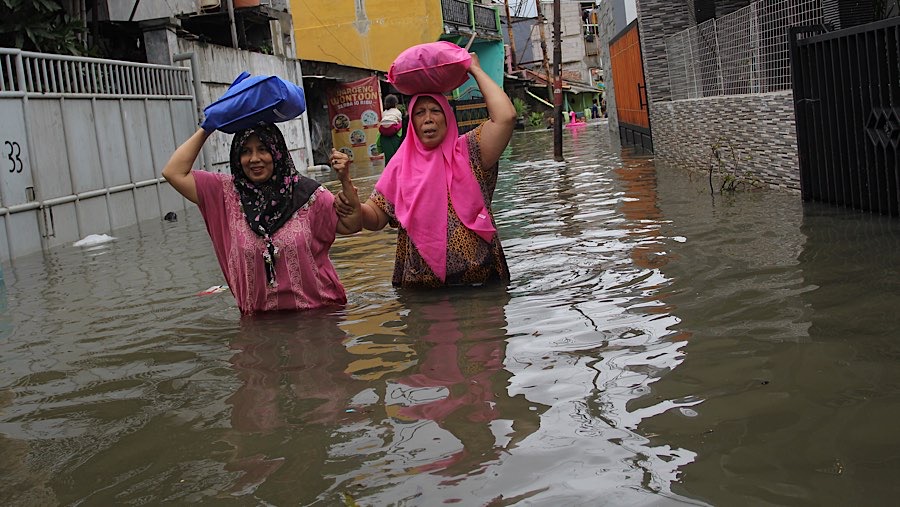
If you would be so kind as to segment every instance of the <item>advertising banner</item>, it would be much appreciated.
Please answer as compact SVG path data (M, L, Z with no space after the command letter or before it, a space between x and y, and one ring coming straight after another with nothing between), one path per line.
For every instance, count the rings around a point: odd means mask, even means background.
M335 86L328 93L329 118L331 123L333 144L335 148L351 156L353 174L375 174L384 168L384 155L379 153L376 145L382 109L379 84L377 75L364 79Z

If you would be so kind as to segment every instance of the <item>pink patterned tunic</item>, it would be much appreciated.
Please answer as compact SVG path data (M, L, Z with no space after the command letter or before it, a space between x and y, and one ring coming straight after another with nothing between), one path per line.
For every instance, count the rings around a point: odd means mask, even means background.
M241 209L241 203L231 175L194 170L193 174L199 199L199 207L206 224L220 267L242 313L249 314L262 311L311 309L331 305L346 304L346 294L328 254L336 235L337 216L332 207L334 196L322 186L312 195L306 205L297 211L272 237L278 253L275 266L276 287L267 285L263 253L266 248L263 239L251 230Z

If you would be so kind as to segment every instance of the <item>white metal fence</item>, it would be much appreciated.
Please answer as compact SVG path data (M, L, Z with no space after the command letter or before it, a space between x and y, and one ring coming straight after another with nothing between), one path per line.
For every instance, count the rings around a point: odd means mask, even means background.
M196 130L197 118L191 72L186 68L44 54L0 48L0 221L0 259L12 258L77 240L89 234L104 233L184 207L184 199L164 183L159 171L178 143Z
M188 69L184 68L88 58L76 58L62 55L22 52L7 49L0 51L0 93L5 95L11 92L40 93L44 97L55 94L64 94L69 97L85 96L89 97L149 96L153 97L168 96L192 97Z
M710 20L672 36L666 40L668 68L672 100L728 95L774 92L791 89L789 50L789 30L790 26L822 24L822 11L821 0L761 0L721 18Z

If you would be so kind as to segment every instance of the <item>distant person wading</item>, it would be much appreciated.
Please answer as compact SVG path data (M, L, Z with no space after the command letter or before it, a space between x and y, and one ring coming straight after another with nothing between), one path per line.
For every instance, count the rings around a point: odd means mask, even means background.
M379 126L379 133L377 142L380 152L384 154L385 160L386 165L397 151L404 137L405 132L403 127L404 119L402 113L397 107L399 102L396 95L390 94L384 98L384 110L382 114L382 120Z

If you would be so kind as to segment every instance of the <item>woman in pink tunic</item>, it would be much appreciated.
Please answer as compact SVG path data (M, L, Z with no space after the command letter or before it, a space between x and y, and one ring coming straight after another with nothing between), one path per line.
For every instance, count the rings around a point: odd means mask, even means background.
M346 294L328 254L337 233L347 235L361 229L360 213L353 213L339 218L333 208L334 196L316 181L297 174L281 131L273 124L262 124L236 133L232 141L230 157L231 175L191 169L209 134L201 128L174 152L162 174L181 195L199 206L225 279L242 314L278 310L302 310L346 303ZM350 162L347 155L333 149L331 160L346 193L353 194L348 169Z

